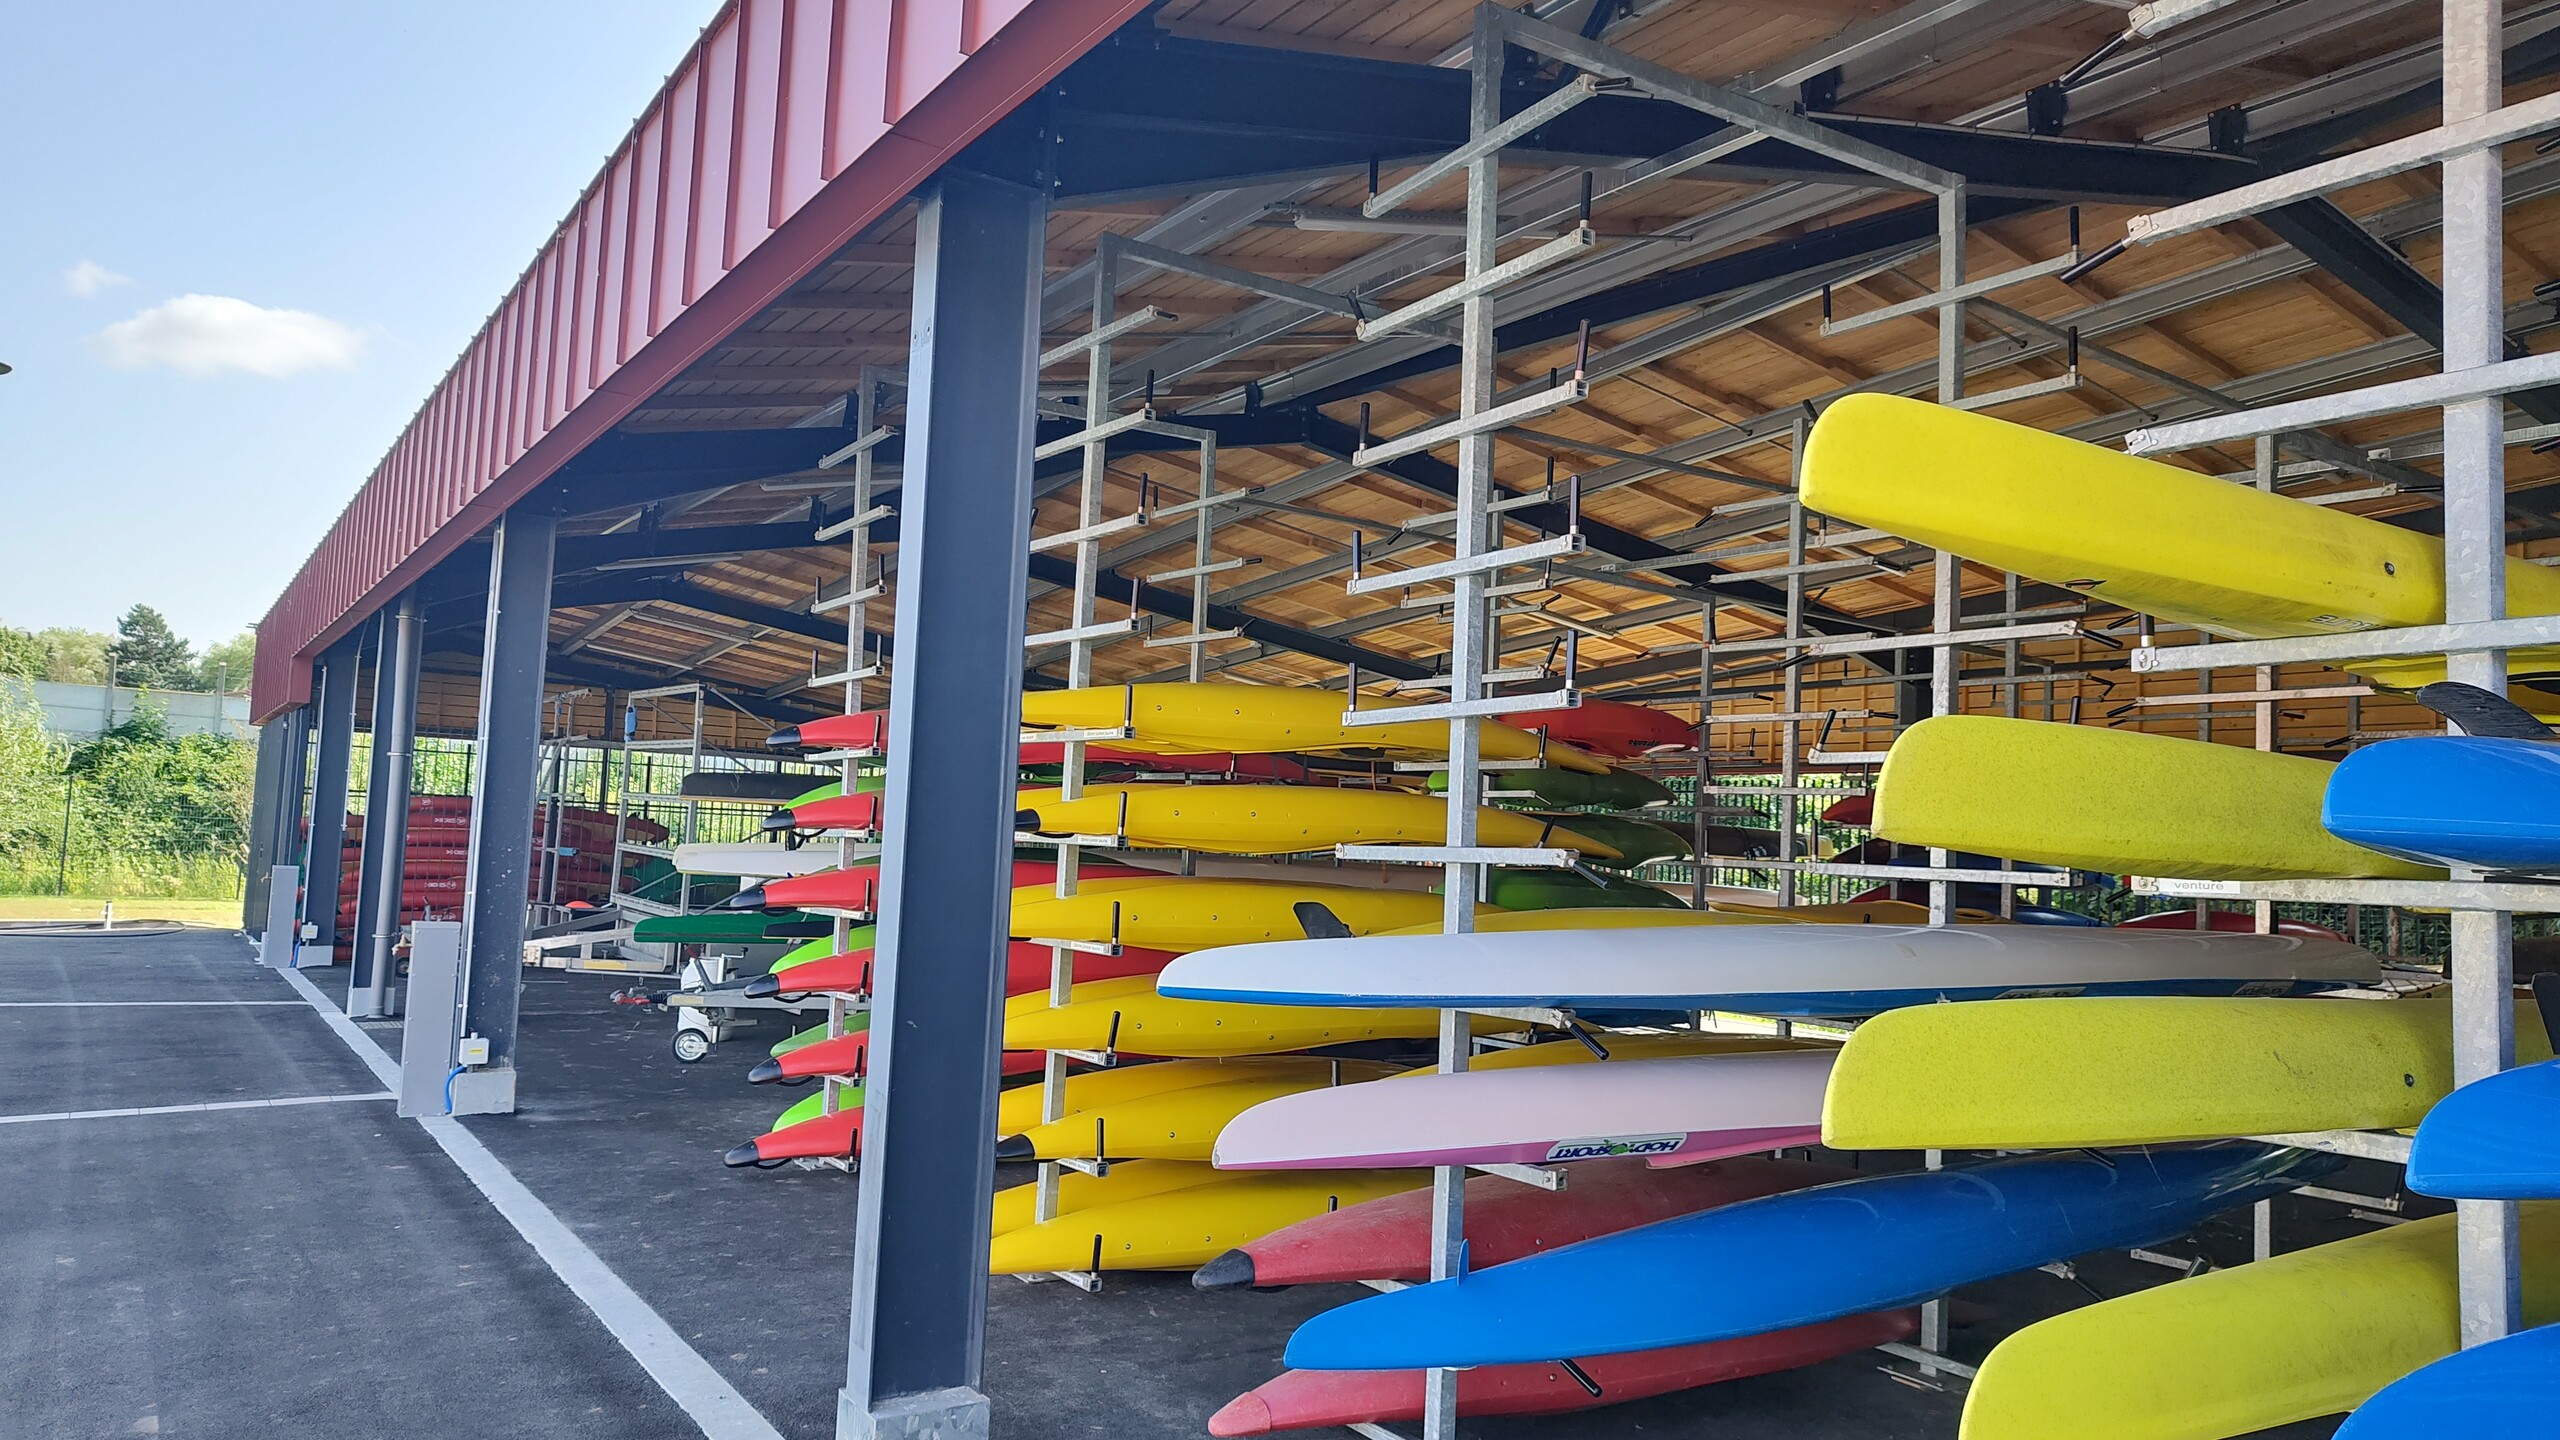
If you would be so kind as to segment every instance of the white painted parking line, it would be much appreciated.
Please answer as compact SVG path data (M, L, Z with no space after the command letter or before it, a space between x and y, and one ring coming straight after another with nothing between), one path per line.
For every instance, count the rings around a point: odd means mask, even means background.
M710 1440L783 1440L775 1427L553 1213L478 1138L452 1117L432 1116L417 1120L497 1210ZM384 1085L397 1087L399 1069L383 1050L305 977L290 969L278 971Z
M208 999L183 1001L128 1001L94 1000L40 1002L0 1002L0 1009L33 1008L167 1008L216 1007L301 1007L304 1002L297 1000L262 1000Z
M397 1099L389 1090L362 1093L196 1103L190 1104L12 1115L0 1115L0 1125L5 1125L260 1109Z

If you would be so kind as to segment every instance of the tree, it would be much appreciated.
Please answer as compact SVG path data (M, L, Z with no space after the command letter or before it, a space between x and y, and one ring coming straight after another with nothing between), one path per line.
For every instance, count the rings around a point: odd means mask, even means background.
M197 677L195 656L190 646L174 633L165 617L149 606L136 604L117 620L118 638L106 648L117 684L159 690L192 690Z
M46 679L49 657L43 642L31 632L0 625L0 676L25 680Z
M51 627L36 633L36 638L43 646L47 657L44 678L58 683L79 684L104 684L107 677L107 656L111 638L98 632L68 627Z
M250 680L256 644L254 632L245 630L231 639L207 647L198 666L201 687L209 692L246 689Z

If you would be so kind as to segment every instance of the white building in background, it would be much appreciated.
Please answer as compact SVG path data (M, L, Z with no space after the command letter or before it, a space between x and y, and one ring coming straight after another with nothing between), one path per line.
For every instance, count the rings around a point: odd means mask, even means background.
M216 733L253 740L258 728L249 723L249 697L244 693L218 695L0 678L0 688L20 698L31 697L42 708L46 729L74 742L93 739L131 716L146 694L165 708L171 734Z

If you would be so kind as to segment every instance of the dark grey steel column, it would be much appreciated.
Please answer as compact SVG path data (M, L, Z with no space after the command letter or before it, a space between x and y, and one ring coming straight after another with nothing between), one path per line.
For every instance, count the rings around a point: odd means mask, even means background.
M993 1152L980 1138L995 1124L1019 713L1044 198L1035 191L973 176L948 174L927 190L919 211L891 698L879 923L856 1231L850 1355L836 1433L845 1440L967 1440L987 1434L988 1406L980 1387Z
M387 609L376 616L366 643L372 654L372 693L368 724L368 776L365 821L359 855L357 902L351 918L352 965L348 1001L349 1014L361 1014L372 971L369 922L381 880L379 860L389 852L382 829L396 817L374 801L385 793L389 747L380 742L390 726L390 699L392 691L385 660L391 644L392 616Z
M402 594L395 613L386 619L376 672L373 742L377 762L368 799L367 841L363 860L358 945L366 954L362 989L351 993L349 1013L365 1017L386 1015L396 965L395 950L400 936L403 868L423 638L423 606L414 588Z
M462 941L467 978L464 1030L490 1041L489 1063L454 1079L453 1114L511 1113L514 1109L515 1054L538 781L542 706L548 645L556 519L517 510L493 526L489 601L484 641Z
M358 661L356 640L349 638L325 653L319 664L314 707L319 718L308 836L304 851L304 919L316 929L311 945L326 951L338 940L337 917L342 880L343 854Z
M243 928L246 933L262 934L266 926L269 871L275 859L276 816L284 766L287 736L284 715L259 728L252 794L252 807L246 839L247 850L243 863Z

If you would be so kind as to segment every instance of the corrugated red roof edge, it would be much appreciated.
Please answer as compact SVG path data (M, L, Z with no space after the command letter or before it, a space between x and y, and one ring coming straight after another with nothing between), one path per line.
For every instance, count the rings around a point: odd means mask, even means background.
M260 722L310 698L310 662L912 191L950 157L1146 6L1144 0L731 0L359 490L259 625L251 711Z

